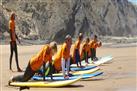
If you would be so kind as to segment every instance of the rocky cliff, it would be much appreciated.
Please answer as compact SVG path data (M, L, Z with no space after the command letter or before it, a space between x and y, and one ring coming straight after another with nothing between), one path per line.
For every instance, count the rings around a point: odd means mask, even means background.
M92 32L98 35L103 36L136 36L137 34L137 8L126 0L3 0L1 5L0 6L0 30L2 35L3 33L3 36L6 31L8 31L8 22L10 13L13 11L17 14L16 23L17 24L16 28L17 32L20 37L21 38L25 38L33 40L39 39L42 40L56 40L57 42L61 42L64 38L66 34L70 34L74 39L78 34L80 32L84 33L85 36L90 36L91 31Z

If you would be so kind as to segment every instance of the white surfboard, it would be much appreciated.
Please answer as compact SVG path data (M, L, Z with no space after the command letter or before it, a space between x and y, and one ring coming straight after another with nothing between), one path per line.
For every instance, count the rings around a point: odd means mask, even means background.
M97 61L93 62L95 65L100 65L108 62L112 60L114 58L112 57L104 57L106 58L102 58Z
M88 66L94 66L92 65L98 66L105 63L110 62L113 58L113 57L109 55L110 56L106 56L99 58L100 59L94 62L93 62L90 57L88 60L90 64L88 64ZM83 66L87 66L87 63L86 65L85 61L83 61L81 62ZM75 64L70 65L73 67L74 67L78 66Z

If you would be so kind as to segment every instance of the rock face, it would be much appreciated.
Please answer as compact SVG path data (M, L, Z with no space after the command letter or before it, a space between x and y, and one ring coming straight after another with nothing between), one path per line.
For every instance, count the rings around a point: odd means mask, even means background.
M21 38L26 38L36 40L36 39L45 40L54 40L58 42L60 42L64 40L65 35L70 34L73 38L77 37L78 33L80 32L84 33L85 36L90 36L91 32L92 32L98 35L107 36L105 35L114 36L132 36L137 35L137 8L126 0L34 0L3 0L2 5L0 5L1 10L0 11L0 26L2 33L8 31L8 24L9 16L11 12L12 11L16 12L17 16L16 21L16 25L17 23L16 29Z

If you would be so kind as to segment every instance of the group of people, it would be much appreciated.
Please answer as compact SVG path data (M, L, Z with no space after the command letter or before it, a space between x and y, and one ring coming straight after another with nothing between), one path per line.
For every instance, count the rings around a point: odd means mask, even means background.
M85 60L86 63L89 64L88 59L91 58L91 60L95 61L97 60L96 53L96 48L101 46L102 45L101 42L99 42L96 35L95 34L93 38L89 38L87 37L83 42L83 34L81 33L79 33L77 40L73 45L73 48L72 45L72 39L70 35L66 35L65 40L64 38L64 43L63 43L58 50L57 45L57 43L56 42L52 42L43 46L41 50L29 60L28 66L27 66L25 71L23 75L19 75L11 78L9 81L9 83L16 81L25 82L31 79L35 74L36 73L40 74L43 76L43 80L45 80L45 75L47 67L48 68L50 68L50 70L48 74L49 76L50 74L52 80L52 75L53 73L57 73L61 71L62 71L64 78L65 79L69 79L69 75L70 67L71 64L77 64L77 67L83 67L81 63L82 60ZM18 39L15 32L15 13L12 13L9 24L10 33L11 37L11 44L10 42L11 48L10 65L10 70L12 70L11 64L12 62L13 51L15 51L16 57L17 68L19 72L23 71L21 70L18 63L16 39L18 40ZM74 49L71 49L72 48Z

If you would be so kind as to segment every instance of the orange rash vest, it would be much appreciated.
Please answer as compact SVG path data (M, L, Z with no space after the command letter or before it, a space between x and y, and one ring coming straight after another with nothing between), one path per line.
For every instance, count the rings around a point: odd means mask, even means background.
M11 34L11 41L16 41L15 28L15 21L14 20L10 20L9 23L9 27Z
M49 45L46 45L41 49L42 50L30 59L30 65L32 69L32 70L36 71L40 69L40 68L43 64L45 62L46 64L47 61L51 62L52 61L52 57L51 48L50 49Z
M61 60L62 56L66 61L70 56L70 48L68 48L66 43L64 43L61 47L61 49L57 52L58 53L54 55L56 56L53 57L54 62L54 66L57 71L60 71L62 69L61 66Z

